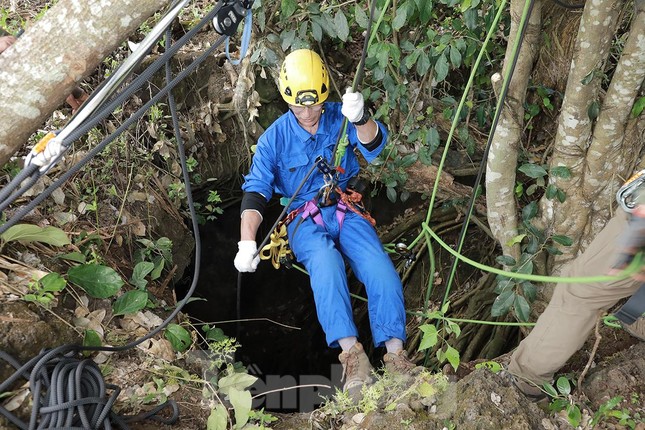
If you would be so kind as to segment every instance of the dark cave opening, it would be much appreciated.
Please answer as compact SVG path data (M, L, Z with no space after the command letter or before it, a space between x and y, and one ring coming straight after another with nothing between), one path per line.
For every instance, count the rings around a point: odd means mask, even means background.
M241 276L240 309L241 321L237 322L238 273L233 264L239 238L239 206L230 206L215 220L199 227L202 244L201 273L194 296L205 300L191 301L184 310L195 322L206 322L221 328L227 336L235 337L241 346L236 352L235 361L242 363L250 374L259 378L250 390L253 396L270 391L274 392L254 399L253 407L278 412L310 412L323 402L323 397L330 397L341 384L342 368L338 360L339 349L332 349L327 346L323 332L318 321L308 276L296 269L274 269L268 261L262 261L255 273L246 273ZM372 348L369 322L361 300L353 299L355 318L361 340L365 346L374 366L379 367L384 350ZM378 209L373 214L379 222L391 222L394 216L405 209L404 205L379 198ZM283 208L273 201L268 207L257 237L259 244ZM177 298L183 297L192 280L185 278L177 287ZM350 278L350 291L365 297L363 286ZM192 275L192 266L185 271L187 277Z

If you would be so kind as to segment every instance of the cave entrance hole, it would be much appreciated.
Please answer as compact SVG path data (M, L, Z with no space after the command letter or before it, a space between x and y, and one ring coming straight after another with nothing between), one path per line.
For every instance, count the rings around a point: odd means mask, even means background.
M235 361L242 363L258 380L251 389L252 396L274 390L279 391L254 399L253 407L276 412L310 412L323 402L323 397L331 397L341 384L342 368L337 360L340 350L327 347L324 334L318 321L308 276L295 269L274 269L268 261L262 261L255 273L243 274L240 305L242 321L237 322L237 272L233 264L239 238L239 206L230 206L215 220L199 227L202 244L201 273L194 296L205 300L191 301L184 310L195 322L205 322L220 328L228 336L236 338L241 346L236 352ZM374 365L379 366L384 350L371 348L371 333L363 302L353 298L355 317L360 337ZM383 198L376 197L379 201L372 213L380 224L389 223L411 205L394 204ZM283 208L272 201L267 208L258 236L258 242L262 240ZM361 284L350 278L350 291L364 297L365 293ZM177 286L177 296L182 298L191 282L189 278ZM188 268L185 273L191 275L192 269Z

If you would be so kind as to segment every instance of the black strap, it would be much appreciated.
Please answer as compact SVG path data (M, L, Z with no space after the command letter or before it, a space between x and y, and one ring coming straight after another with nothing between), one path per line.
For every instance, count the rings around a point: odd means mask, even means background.
M645 284L643 284L636 293L631 296L628 300L615 314L616 318L625 324L631 325L645 313Z

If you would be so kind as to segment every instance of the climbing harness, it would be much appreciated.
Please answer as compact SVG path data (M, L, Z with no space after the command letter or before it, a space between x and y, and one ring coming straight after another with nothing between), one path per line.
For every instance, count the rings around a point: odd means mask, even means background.
M156 335L175 319L194 293L199 277L201 261L201 243L198 224L187 167L185 150L179 127L176 104L171 90L200 64L209 57L224 40L221 36L207 51L172 79L169 59L221 10L221 2L178 41L171 46L170 24L188 0L175 3L134 52L101 88L88 99L66 127L58 133L46 136L30 154L24 168L11 182L0 191L0 211L4 209L23 193L60 159L71 143L86 133L111 113L145 83L161 66L165 66L167 84L115 131L25 207L17 211L9 221L0 227L1 234L32 210L66 180L136 121L154 104L167 94L182 171L195 242L195 263L192 283L185 296L161 324L142 337L119 347L100 346L64 345L43 352L23 365L1 350L0 358L15 368L16 372L0 384L0 393L9 392L19 378L28 379L33 400L29 424L25 423L4 407L0 405L0 413L19 429L54 428L82 428L86 429L111 428L115 425L127 430L127 423L144 419L151 419L167 424L174 424L178 418L177 402L170 400L144 414L128 417L114 414L111 409L119 394L118 387L104 383L100 370L91 360L78 358L80 351L102 351L117 352L131 349ZM166 30L166 52L110 101L106 101L147 51L143 46L154 44ZM172 415L167 419L157 416L158 412L167 407L172 407ZM110 389L114 392L108 397L105 389Z
M629 213L632 213L637 204L636 200L637 196L637 191L644 191L641 188L645 182L645 170L640 170L629 178L619 190L616 194L616 199L622 209Z

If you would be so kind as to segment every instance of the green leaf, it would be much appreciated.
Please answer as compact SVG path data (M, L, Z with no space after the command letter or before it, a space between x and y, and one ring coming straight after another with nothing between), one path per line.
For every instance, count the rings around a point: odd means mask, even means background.
M631 114L634 118L640 115L645 109L645 97L641 97L635 102L633 107L631 111Z
M436 73L435 78L436 82L441 82L445 79L448 74L449 70L448 60L444 54L441 54L437 60L434 67Z
M459 365L460 361L460 356L458 351L454 348L448 345L445 352L445 356L455 371L456 371Z
M546 382L543 384L543 388L547 394L548 395L553 398L557 397L558 396L558 392L557 391L552 384Z
M141 289L145 288L147 284L147 280L144 278L155 269L155 264L151 262L144 261L136 264L133 270L132 276L129 282L136 287Z
M565 377L562 376L557 379L556 384L558 391L563 395L569 395L571 392L571 388L570 381Z
M96 264L85 264L70 268L68 272L69 281L79 286L92 297L97 298L106 298L113 297L120 289L124 282L114 269L104 266Z
M446 330L449 333L454 333L455 337L459 337L461 333L461 329L459 325L456 323L451 321L447 321L447 325Z
M504 266L513 266L516 264L516 260L512 257L507 255L496 256L496 262Z
M436 345L438 341L438 334L437 330L435 326L431 324L424 324L418 328L423 332L423 336L420 342L419 351L421 351L432 347Z
M553 235L551 238L553 241L561 245L566 246L570 246L573 244L573 240L567 236L563 235Z
M368 25L369 19L365 11L358 4L355 6L354 13L354 17L356 22L361 28L366 29Z
M536 299L537 295L537 288L532 283L528 281L525 281L521 283L522 291L524 295L529 302L533 302Z
M580 423L581 417L581 412L578 406L574 404L570 404L567 408L567 417L570 424L575 428L577 428Z
M428 23L432 17L433 1L429 0L416 0L417 5L417 9L419 12L421 23L424 25Z
M249 414L251 410L252 402L252 397L250 391L240 391L232 387L228 395L235 412L235 429L242 429L249 420Z
M427 73L431 66L430 58L426 52L421 52L418 59L416 63L416 70L418 74L422 76L426 74Z
M425 141L425 145L434 153L440 145L440 136L438 131L435 127L430 127L427 131Z
M589 105L587 112L589 119L593 121L594 120L599 116L600 107L600 103L596 100Z
M526 323L529 319L530 313L530 306L527 301L523 296L516 294L514 302L514 307L515 313L519 320Z
M532 202L525 206L522 210L522 220L526 222L530 221L532 219L537 215L538 211L538 207L537 202L533 201Z
M475 365L475 369L478 369L485 368L496 374L503 370L504 368L502 365L494 361L487 361L485 362L479 363Z
M397 193L394 187L388 187L386 188L386 192L387 198L391 201L389 202L395 203L397 199Z
M59 258L75 262L80 263L82 264L86 262L86 258L85 255L79 252L70 252L72 253L68 253L60 255Z
M399 30L406 24L407 20L407 7L403 6L397 9L396 14L393 20L392 21L392 25L393 29L397 31Z
M245 390L256 382L258 378L246 373L234 373L220 379L218 383L218 390L224 394L227 395L231 389L241 390Z
M25 243L34 242L34 241L48 244L54 246L63 246L71 243L66 233L59 228L50 226L48 227L42 228L38 226L29 224L19 224L11 227L4 232L0 237L4 242L19 241Z
M581 84L584 85L588 85L593 79L596 71L595 69L591 71L581 80Z
M549 184L546 189L545 194L546 197L551 200L557 197L557 192L558 188L554 185L553 184Z
M166 339L170 342L173 347L174 351L182 352L186 350L190 346L192 342L191 337L187 330L177 324L170 324L166 329L164 335Z
M551 255L564 255L562 254L564 253L554 246L545 245L545 250Z
M291 17L297 9L298 5L298 3L294 0L281 0L281 15L283 19Z
M460 52L455 46L451 46L450 51L450 61L453 66L453 68L459 68L461 65L462 60L462 56Z
M508 245L510 247L515 245L521 243L523 239L528 235L525 234L519 234L510 239L507 243L507 247Z
M466 26L469 30L475 30L479 21L478 14L478 10L473 8L474 9L469 9L464 12L464 22Z
M220 403L218 403L215 408L212 409L207 422L207 430L226 430L228 425L228 414L226 408Z
M153 257L152 261L154 265L154 268L150 274L150 276L151 280L155 280L159 278L160 277L165 265L165 260L163 256L159 255L158 255L154 257Z
M320 42L322 40L323 32L322 27L316 22L312 21L312 35L316 41Z
M570 170L568 167L564 166L557 166L552 168L551 168L549 172L551 176L558 177L565 179L569 179L572 175Z
M50 292L60 292L66 287L66 281L59 273L53 272L41 277L38 282L39 282L41 286L43 291Z
M338 37L343 41L347 41L349 34L349 27L347 19L344 13L339 9L336 14L334 18L334 26Z
M94 347L100 347L102 344L101 338L99 334L95 331L93 330L85 330L83 341L83 346Z
M542 166L534 164L528 163L520 166L518 170L523 173L527 176L533 178L538 178L543 177L547 175L547 172Z
M137 290L129 291L117 298L113 305L113 315L123 315L137 312L145 308L148 299L148 295L145 291Z
M506 315L509 311L514 302L516 293L511 289L505 291L498 295L493 304L491 310L491 315L496 317Z

